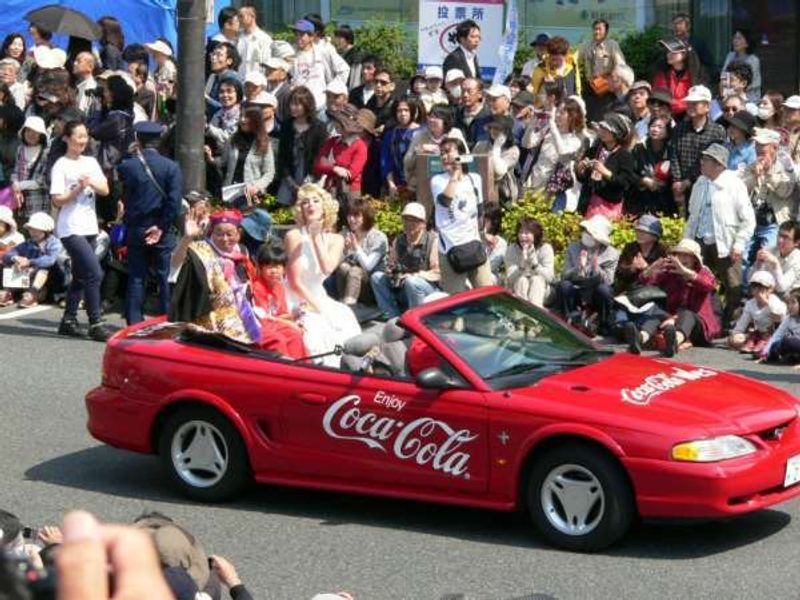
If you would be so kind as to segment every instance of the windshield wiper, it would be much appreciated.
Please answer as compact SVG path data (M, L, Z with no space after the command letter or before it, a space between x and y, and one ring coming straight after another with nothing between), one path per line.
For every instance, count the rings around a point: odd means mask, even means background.
M585 357L585 356L598 354L605 355L614 354L614 350L608 349L602 349L584 348L577 351L570 355L564 357L562 361L573 361L579 358Z
M522 363L507 368L497 372L486 378L487 379L494 379L524 373L528 371L535 370L547 366L547 363Z

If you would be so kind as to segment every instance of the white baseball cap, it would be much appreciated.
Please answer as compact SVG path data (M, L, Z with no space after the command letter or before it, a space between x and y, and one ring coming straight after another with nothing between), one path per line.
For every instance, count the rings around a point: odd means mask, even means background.
M764 270L760 270L755 272L750 276L749 283L752 284L757 284L762 286L771 288L775 287L776 282L774 276L769 272Z
M279 104L277 98L274 94L265 91L261 91L251 100L249 102L250 105L271 106L277 108Z
M256 86L261 87L266 87L268 82L264 74L259 71L255 70L251 71L246 75L244 83L250 83Z
M434 79L443 80L443 72L441 67L435 66L427 66L424 71L424 79Z
M339 79L334 79L326 86L325 92L330 94L339 95L348 94L348 90L346 84Z
M466 78L462 70L458 69L449 69L445 77L445 83L448 84L460 79L462 80Z
M55 224L53 218L45 212L37 212L32 214L27 222L24 226L27 229L35 229L46 232L52 232L55 228Z
M401 216L404 217L408 216L422 221L427 221L425 206L420 203L416 202L408 202L403 209Z
M277 69L281 69L285 71L289 71L289 65L286 61L281 58L277 57L270 57L264 64L267 68L275 70Z
M486 92L486 95L492 97L496 98L501 97L506 97L510 102L511 98L511 92L509 87L504 85L499 84L495 84L490 86Z
M151 43L145 44L146 48L147 48L153 52L156 52L168 56L172 56L173 54L172 50L166 43L161 40L157 40Z
M756 127L755 126L753 138L757 144L780 144L781 140L780 132L766 128Z
M700 85L690 87L688 94L685 98L685 102L711 102L712 98L711 91L706 86Z
M783 106L791 109L796 110L800 109L800 95L792 95L783 102Z

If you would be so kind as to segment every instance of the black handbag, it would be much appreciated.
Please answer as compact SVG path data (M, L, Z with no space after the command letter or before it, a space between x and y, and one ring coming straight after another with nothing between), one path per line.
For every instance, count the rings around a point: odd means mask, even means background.
M642 285L634 288L627 292L627 296L630 302L638 308L650 302L656 303L665 301L667 297L666 292L657 286L649 285Z
M466 273L475 269L483 264L487 261L487 255L483 244L479 239L460 245L452 247L447 253L447 257L453 270L457 273L461 274Z

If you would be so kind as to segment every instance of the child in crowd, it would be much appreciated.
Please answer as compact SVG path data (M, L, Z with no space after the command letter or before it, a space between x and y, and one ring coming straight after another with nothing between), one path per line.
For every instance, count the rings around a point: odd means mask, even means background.
M0 206L0 259L6 253L14 247L24 242L24 237L18 232L16 222L13 216L12 210L6 206Z
M543 230L539 222L532 218L522 217L518 223L516 241L508 246L504 260L506 272L506 284L515 294L537 306L542 306L549 295L549 289L554 280L555 274L555 261L553 248L550 244L542 242Z
M307 356L303 338L303 329L293 321L287 305L284 284L284 278L287 258L282 246L276 242L267 242L260 247L256 256L258 276L253 283L253 290L255 310L262 324L261 347L295 359Z
M800 290L794 290L787 296L787 314L762 351L758 362L777 362L793 364L796 368L800 368Z
M786 305L774 294L775 280L771 273L764 271L757 271L751 276L749 285L752 298L745 303L742 314L735 325L728 339L729 346L742 352L760 355L766 346L775 326L786 314Z
M12 267L15 271L27 273L30 286L23 294L18 306L23 309L35 306L46 297L45 285L50 282L52 286L59 277L64 278L59 269L58 259L63 250L60 240L52 234L56 226L51 216L43 212L33 213L25 226L29 233L30 239L14 247L3 256L3 266ZM13 292L6 290L0 290L0 306L7 306L13 303Z

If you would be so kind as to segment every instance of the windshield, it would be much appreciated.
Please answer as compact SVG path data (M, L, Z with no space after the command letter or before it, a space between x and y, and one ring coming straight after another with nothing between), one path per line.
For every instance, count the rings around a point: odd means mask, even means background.
M496 294L471 301L428 315L422 322L439 337L481 376L486 380L490 380L534 371L538 369L547 370L583 365L596 360L606 352L597 349L544 311L506 294Z

